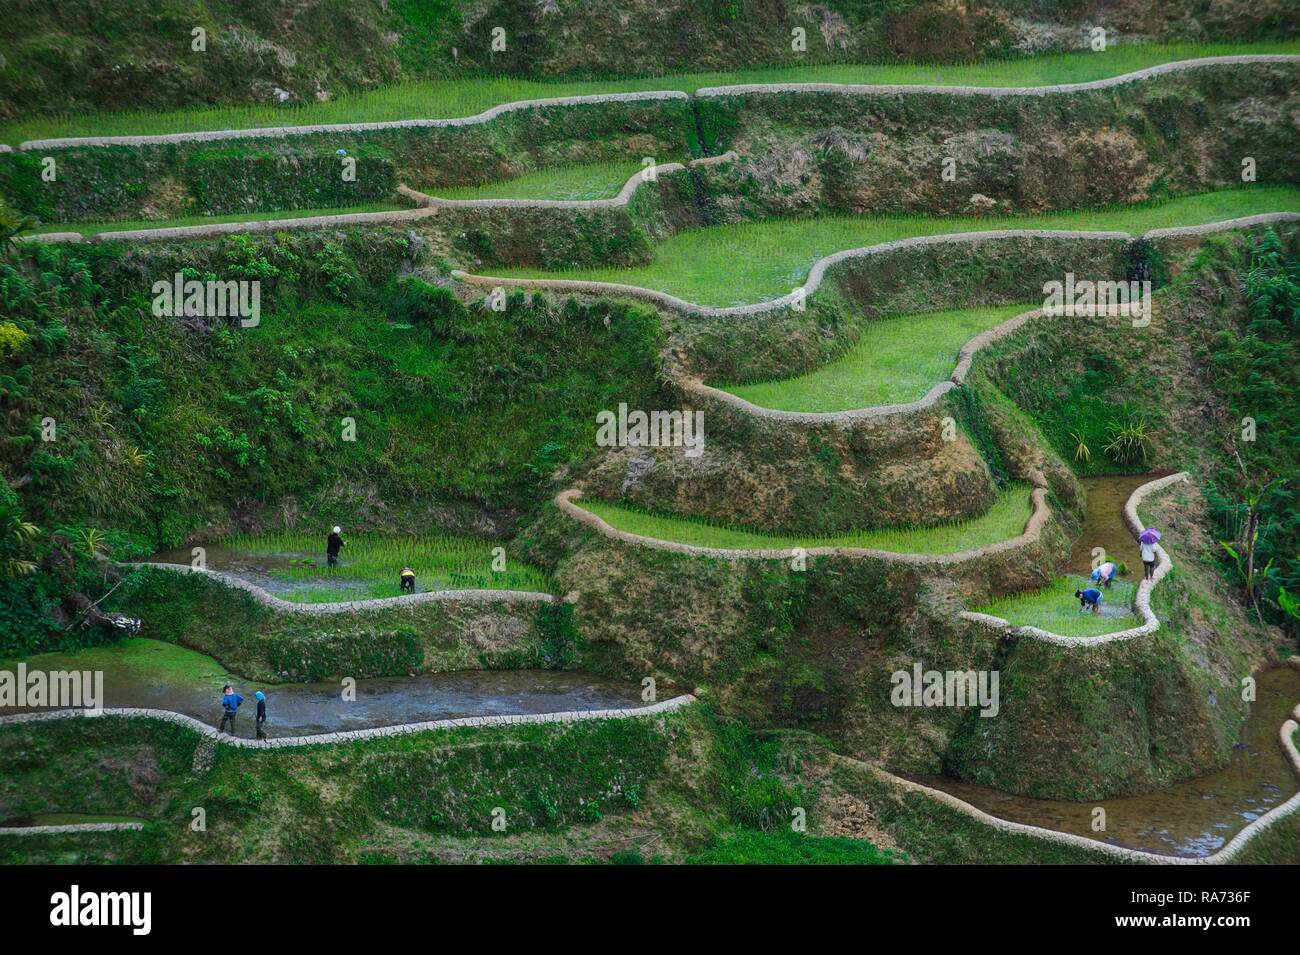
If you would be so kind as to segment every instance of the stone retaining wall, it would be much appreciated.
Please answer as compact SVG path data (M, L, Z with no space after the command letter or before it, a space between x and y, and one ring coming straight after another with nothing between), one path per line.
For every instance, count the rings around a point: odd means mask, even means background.
M1201 235L1280 222L1300 221L1300 212L1279 212L1244 217L1198 226L1156 230L1138 235L1116 232L1053 230L993 230L964 233L949 233L914 237L843 251L821 258L812 266L808 278L800 289L773 300L738 306L718 307L698 305L664 292L632 285L576 280L495 277L454 270L451 276L465 283L483 286L500 286L522 287L593 296L628 296L648 301L658 306L684 315L722 318L775 312L808 300L817 290L829 269L837 263L904 249L951 243L976 243L994 239L1017 238L1080 238L1128 242L1138 238L1156 239L1178 236Z
M422 207L457 209L505 208L510 209L558 209L583 210L626 207L641 185L656 182L658 177L688 168L714 165L734 159L736 155L732 150L720 155L693 160L685 164L677 162L657 165L634 173L614 197L591 200L559 200L496 198L474 199L447 199L415 190L401 185L398 191ZM653 177L647 178L647 172L653 172Z
M527 169L565 162L593 161L613 155L670 154L727 149L728 137L700 107L702 103L722 117L742 111L744 98L832 94L842 103L889 101L905 112L913 107L909 98L946 97L956 116L934 120L949 131L968 110L971 97L1002 104L1016 97L1067 96L1126 86L1157 77L1235 67L1297 64L1300 55L1262 54L1205 58L1172 63L1098 81L1041 87L981 87L914 85L776 84L708 88L691 95L678 91L603 94L505 103L471 117L220 130L141 136L75 137L26 141L0 165L0 182L11 164L18 208L49 221L162 215L301 207L310 203L311 189L256 190L255 202L241 195L216 203L218 191L202 184L211 174L189 166L223 162L247 165L286 159L289 179L296 163L331 162L336 148L372 150L370 161L411 182L461 183L512 176ZM39 152L60 152L60 182L77 183L69 189L29 189L30 166ZM1226 89L1209 138L1222 140L1227 156L1238 156L1240 149L1224 131L1226 110L1240 109L1241 89ZM1274 122L1266 161L1286 178L1285 129ZM1222 184L1222 171L1178 180L1169 187L1183 193ZM173 179L184 187L141 199L138 184ZM1115 101L1098 121L1105 125L1124 125L1125 104ZM1198 94L1209 101L1221 85L1211 73ZM1001 128L996 116L972 120L978 128ZM1077 109L1077 100L1060 100L1062 113ZM1086 172L1073 170L1071 182L1092 181ZM1286 80L1278 80L1266 95L1276 97ZM713 131L710 142L696 142L705 129ZM1157 159L1162 167L1172 163L1165 151ZM1283 101L1276 113L1283 116L1289 107Z
M102 823L88 823L57 825L42 825L26 827L0 827L0 836L33 836L38 835L95 832L126 831L130 830L137 831L144 829L144 824L137 822L106 822Z
M1103 635L1088 637L1068 637L1030 626L1012 627L1009 621L992 615L963 611L960 618L1001 631L1012 630L1015 634L1059 646L1070 647L1091 647L1126 640L1156 632L1161 626L1150 606L1151 593L1173 567L1171 559L1163 547L1158 544L1154 547L1157 555L1157 566L1152 579L1144 579L1139 583L1132 607L1145 621L1141 626ZM1135 538L1144 528L1136 509L1145 498L1151 494L1190 480L1190 475L1185 471L1146 483L1133 491L1124 507L1124 519Z
M1114 77L1080 83L1030 87L982 87L921 84L867 85L826 83L752 84L701 88L693 95L680 91L659 91L612 93L518 101L499 105L469 117L388 121L383 122L249 128L150 135L55 138L23 141L17 148L22 151L74 148L78 147L159 145L241 139L285 138L316 134L351 133L410 128L434 128L481 125L507 113L543 108L617 102L672 99L714 99L739 95L828 92L850 95L878 95L935 94L997 98L1072 94L1121 86L1158 76L1212 67L1256 63L1300 63L1300 56L1288 54L1248 54L1191 59L1163 64Z
M831 546L802 548L806 556L842 556L854 558L870 558L903 564L934 566L957 564L984 556L1021 548L1037 543L1051 514L1046 501L1047 483L1040 471L1032 473L1032 512L1022 533L1016 537L975 548L948 554L909 554L870 548ZM638 535L616 529L598 516L573 502L582 495L580 489L572 488L558 494L553 501L564 514L607 537L637 546L683 554L703 556L732 561L747 560L790 560L793 555L793 548L753 549L732 549L705 547Z
M333 744L451 729L534 724L563 724L603 719L641 718L675 711L693 702L696 697L685 694L643 707L515 715L498 715L436 720L351 731L285 737L266 740L247 739L218 732L216 728L191 717L168 710L148 708L105 708L99 716L88 716L84 710L53 710L0 717L0 726L74 718L98 719L102 716L155 719L179 725L217 743L243 749L276 749Z
M507 113L560 106L576 106L602 103L673 99L688 100L690 95L680 91L649 91L548 98L505 103L468 117L433 119L419 119L363 123L268 127L151 135L88 137L73 137L24 141L17 147L21 151L74 148L79 147L161 145L237 139L285 138L322 134L369 132L385 130L441 128L481 125Z
M758 406L732 393L709 386L697 379L689 379L681 383L682 388L689 396L710 398L723 401L756 416L789 422L808 423L837 422L846 423L856 420L904 414L930 408L952 389L961 385L969 372L975 353L995 341L1008 336L1031 320L1044 314L1043 309L1033 309L1016 316L996 327L974 337L960 348L957 363L949 379L935 385L921 398L912 402L877 406L833 412L792 412Z
M621 237L627 249L621 258L631 264L649 256L649 240L676 230L674 223L658 224L659 189L651 188L644 203L637 198L642 185L654 187L661 181L697 165L712 165L733 158L733 152L688 163L671 163L654 166L655 179L646 179L644 170L633 174L615 197L595 200L484 199L447 200L399 184L397 193L415 205L412 209L201 224L103 232L87 236L71 231L23 236L22 240L45 242L177 241L213 238L236 234L336 228L368 225L385 226L417 225L425 231L437 233L453 245L468 232L487 232L500 246L536 249L538 235L548 236L547 249L562 262L581 264L575 250L583 248L583 236L595 228L612 237ZM527 255L506 255L508 263L548 267L556 260L545 258L535 261ZM581 216L585 213L612 213L603 226ZM664 194L672 195L671 184ZM637 209L630 208L637 199Z
M1235 859L1254 837L1300 810L1300 791L1251 822L1222 848L1208 856L1201 858L1180 857L1121 847L1085 837L1032 825L1014 822L994 816L946 792L898 777L878 767L869 766L870 771L878 778L902 790L927 796L1001 832L1025 835L1052 842L1095 851L1121 862L1187 865L1211 865L1228 863ZM1292 718L1283 723L1279 731L1279 743L1286 755L1300 788L1300 756L1292 737L1300 726L1300 704L1293 709ZM1300 670L1300 657L1290 657L1285 663Z
M1163 64L1113 77L1078 83L1028 87L989 87L897 84L893 85L870 85L818 83L754 84L700 88L694 95L699 98L716 98L741 95L811 92L827 92L848 95L867 95L919 93L998 98L1025 96L1042 96L1080 93L1117 87L1158 76L1217 66L1256 63L1300 63L1300 54L1245 54L1199 58Z
M327 603L306 603L287 601L270 593L263 588L233 573L193 567L189 565L143 562L119 564L124 567L156 569L185 574L201 574L220 581L224 584L247 593L264 606L279 612L311 616L349 613L376 610L434 602L554 603L558 600L554 595L542 592L481 589L433 591L391 597Z

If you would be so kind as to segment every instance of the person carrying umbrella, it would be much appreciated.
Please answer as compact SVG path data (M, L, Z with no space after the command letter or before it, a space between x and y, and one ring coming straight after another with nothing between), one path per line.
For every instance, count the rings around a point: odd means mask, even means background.
M1141 559L1144 566L1144 579L1153 579L1158 560L1155 545L1161 538L1161 533L1153 528L1147 528L1142 531L1138 539L1140 546Z

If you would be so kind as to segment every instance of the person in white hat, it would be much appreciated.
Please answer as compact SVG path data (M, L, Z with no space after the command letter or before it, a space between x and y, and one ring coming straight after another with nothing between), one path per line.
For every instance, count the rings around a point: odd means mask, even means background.
M327 540L327 565L331 567L337 566L339 561L339 555L341 548L347 544L341 536L341 527L335 526L332 531Z

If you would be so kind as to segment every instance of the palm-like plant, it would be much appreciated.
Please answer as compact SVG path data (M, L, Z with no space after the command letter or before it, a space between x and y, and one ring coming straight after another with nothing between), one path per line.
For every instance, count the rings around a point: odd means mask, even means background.
M1075 443L1074 460L1086 464L1091 461L1092 453L1081 430L1070 433L1070 439Z
M92 560L97 559L104 551L106 547L106 538L103 532L95 528L74 528L64 531L87 557Z
M21 514L15 509L7 509L0 513L0 577L11 579L27 575L36 571L38 563L24 555L29 547L41 533L40 528L34 523L23 520Z

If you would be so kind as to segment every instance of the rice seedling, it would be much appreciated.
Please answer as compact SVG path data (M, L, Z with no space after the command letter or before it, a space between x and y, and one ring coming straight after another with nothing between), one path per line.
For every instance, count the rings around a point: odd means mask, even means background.
M914 554L948 554L1016 537L1023 532L1032 510L1031 489L1025 484L1014 484L1000 491L994 504L988 511L976 518L924 527L895 527L855 530L829 535L795 535L773 534L706 519L651 513L595 499L578 499L575 504L599 517L618 530L647 537L698 546L732 550L745 549L777 549L825 547L854 547Z
M798 377L774 381L720 387L758 406L794 412L831 412L920 399L929 389L950 376L962 346L975 336L1035 306L1013 305L988 308L957 310L887 318L871 323L842 357L821 368Z
M1136 584L1118 580L1108 589L1103 589L1102 613L1098 615L1081 611L1074 591L1084 589L1092 584L1084 577L1070 575L1058 578L1042 590L1006 596L974 610L1006 619L1013 627L1031 626L1068 637L1098 636L1139 626L1143 622L1131 609L1136 590Z
M771 220L704 227L675 233L653 245L654 260L646 265L623 268L609 266L549 271L532 268L493 268L493 275L624 283L666 292L694 303L712 306L741 305L778 298L802 284L816 260L836 252L910 237L1000 229L1049 229L1071 231L1120 231L1138 233L1157 228L1199 225L1267 212L1300 211L1300 189L1293 186L1256 185L1214 191L1142 205L1030 215L986 217L868 217L830 216L796 220Z
M437 187L423 190L444 199L455 200L498 199L530 199L576 201L614 198L632 176L643 168L641 163L627 160L600 163L548 167L533 171L513 179L474 186L450 187ZM665 157L662 162L672 161Z
M270 558L258 571L289 586L280 596L298 602L329 602L399 596L399 572L408 565L416 573L416 592L440 590L488 589L538 591L549 590L545 573L509 555L509 548L497 542L442 534L399 537L355 535L348 537L337 567L327 567L322 537L294 532L273 532L253 535L235 535L215 545L254 558ZM504 564L494 548L504 548Z

